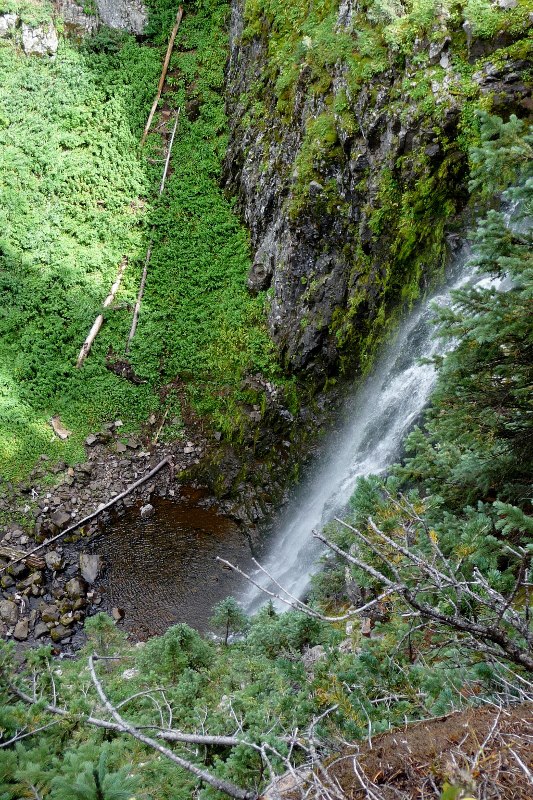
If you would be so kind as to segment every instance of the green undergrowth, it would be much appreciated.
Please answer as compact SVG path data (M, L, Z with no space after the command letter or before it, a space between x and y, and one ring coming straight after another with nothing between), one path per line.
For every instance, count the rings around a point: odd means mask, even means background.
M139 330L132 352L132 361L138 374L149 380L183 378L197 412L210 417L215 425L229 436L238 435L240 402L258 399L240 388L245 375L261 372L268 379L279 377L273 349L266 330L263 297L252 298L246 289L245 278L251 263L248 234L233 212L232 203L225 197L218 184L227 141L223 91L227 46L225 27L228 9L226 2L214 2L194 16L186 16L179 31L170 68L171 94L167 93L166 102L182 110L173 153L172 172L162 197L154 202L150 217L154 245ZM149 139L155 156L160 152L160 138L155 134ZM198 118L191 120L185 111L193 105ZM153 165L153 182L160 173L160 165Z
M135 260L143 245L142 215L139 200L150 187L137 152L138 133L158 70L157 53L139 47L132 38L125 38L114 53L78 50L64 40L54 63L21 55L11 43L1 43L0 52L2 78L0 88L0 152L2 181L0 205L0 342L1 402L0 463L3 477L22 478L40 453L69 460L82 458L81 438L104 420L121 415L131 426L139 423L155 404L151 386L134 387L105 369L105 353L110 346L121 347L127 327L127 311L109 313L104 329L82 371L75 369L77 354L115 278L122 256ZM47 421L57 413L74 435L65 444L56 440ZM132 283L132 274L126 274L126 286Z
M169 101L176 107L196 95L201 109L195 123L182 114L165 195L157 197L162 168L161 139L155 134L142 152L139 140L156 87L165 46L141 45L134 38L103 29L79 47L63 38L55 61L24 56L13 41L0 41L0 344L0 475L12 479L23 479L41 453L68 461L83 459L82 439L104 422L120 417L128 430L138 429L153 412L169 418L160 438L179 435L181 418L177 387L185 384L198 409L230 436L238 434L242 379L248 371L275 375L274 356L264 327L262 299L250 299L244 286L250 258L247 235L217 184L226 143L222 87L227 45L224 29L228 9L227 2L211 2L195 16L193 7L187 8L171 66ZM146 251L152 242L152 259L131 360L140 382L131 383L106 368L106 356L122 359ZM123 257L129 259L123 283L83 368L74 368L78 352L115 279ZM48 422L56 414L73 434L65 443L56 439ZM153 15L161 30L155 41L167 39L166 16Z

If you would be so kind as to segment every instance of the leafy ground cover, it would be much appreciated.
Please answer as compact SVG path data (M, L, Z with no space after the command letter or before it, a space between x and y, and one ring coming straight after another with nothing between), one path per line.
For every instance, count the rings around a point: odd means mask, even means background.
M165 103L184 105L193 82L200 112L193 123L183 113L165 196L156 199L162 169L160 137L154 135L149 146L141 153L139 139L156 86L164 50L160 46L140 45L131 37L103 32L79 48L64 38L55 62L25 57L9 40L0 42L0 168L2 172L0 215L0 463L3 477L21 479L41 454L70 461L82 458L83 436L106 420L121 417L127 430L138 428L151 412L168 411L169 435L179 435L180 409L176 393L161 393L162 386L179 378L189 386L201 412L212 415L214 424L232 434L237 426L235 409L243 376L249 370L274 374L274 356L263 324L262 299L250 299L244 285L250 259L247 236L217 184L226 141L222 89L227 40L223 31L228 9L226 1L189 7L177 43ZM106 369L106 354L123 355L145 253L152 241L152 261L131 361L142 383L133 384ZM124 282L90 355L81 370L74 369L77 353L115 278L122 257L129 259ZM55 439L48 421L56 413L74 434L65 444ZM155 14L153 36L162 42L169 34Z
M439 364L438 386L424 425L410 437L408 459L389 476L360 480L344 523L331 525L326 535L353 560L331 556L317 580L308 613L290 611L281 615L269 604L248 621L231 598L216 606L212 624L222 639L207 640L185 625L177 625L140 647L131 647L111 619L100 613L86 622L88 644L78 659L54 663L48 647L32 652L17 669L11 647L0 646L0 729L8 745L0 750L0 798L10 800L32 795L55 800L114 800L133 796L147 800L214 800L223 794L131 737L131 729L171 737L172 752L217 780L231 781L233 798L257 798L274 773L301 769L322 778L322 797L328 797L324 766L336 780L334 797L410 797L415 792L436 800L527 798L532 766L528 746L533 661L527 573L532 551L531 500L522 483L532 455L524 451L524 440L531 436L531 418L524 406L531 382L531 326L523 312L531 293L531 129L520 120L482 119L482 147L472 152L473 191L506 192L519 205L510 228L505 213L480 206L475 236L479 267L495 277L508 273L513 283L506 293L489 286L458 290L452 310L440 318L441 335L457 338L457 348ZM116 720L103 705L94 676L130 726L129 736L117 733ZM349 604L365 607L346 625ZM91 665L92 652L111 660ZM201 740L176 742L187 731ZM368 613L371 626L364 632L360 617ZM367 773L355 773L356 756ZM326 608L334 619L319 618Z

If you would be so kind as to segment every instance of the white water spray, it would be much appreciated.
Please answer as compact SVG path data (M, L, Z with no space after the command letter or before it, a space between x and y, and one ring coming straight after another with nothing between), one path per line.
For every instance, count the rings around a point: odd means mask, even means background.
M427 403L436 379L436 372L432 364L421 364L419 360L443 353L447 347L442 340L435 338L432 303L442 306L451 304L450 291L471 282L478 286L486 285L487 279L474 279L474 268L468 264L469 252L465 246L456 257L449 282L441 292L420 305L405 319L393 341L387 346L373 372L346 405L342 430L334 435L322 459L298 490L283 513L279 527L269 544L269 553L263 564L267 571L293 595L301 597L308 586L311 574L317 570L321 546L313 536L313 529L319 529L346 506L359 477L383 473L398 456L402 442ZM260 590L251 586L241 600L248 613L254 613L266 598ZM253 577L260 585L278 591L262 573L258 572Z

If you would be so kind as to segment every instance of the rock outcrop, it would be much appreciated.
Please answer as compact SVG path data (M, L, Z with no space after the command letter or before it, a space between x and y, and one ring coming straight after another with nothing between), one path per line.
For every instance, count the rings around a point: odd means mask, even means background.
M362 37L360 12L350 0L342 1L330 40L315 42L303 24L300 31L280 33L282 11L260 12L244 19L243 0L232 0L231 53L227 75L227 109L230 121L230 140L225 169L225 185L238 197L238 208L251 231L254 262L247 281L251 292L267 291L269 329L289 370L322 381L329 375L366 368L393 315L439 278L447 256L445 234L467 201L467 161L464 129L472 122L479 97L490 98L493 112L526 114L531 107L531 91L522 78L524 63L510 46L521 34L504 33L490 39L477 38L469 21L463 26L445 16L437 17L425 38L416 39L405 57L377 42L375 54Z
M123 30L138 35L143 34L147 21L147 10L142 0L94 0L90 13L86 10L89 4L83 6L79 5L72 0L59 0L58 10L70 31L78 35L93 34L102 24L114 29Z

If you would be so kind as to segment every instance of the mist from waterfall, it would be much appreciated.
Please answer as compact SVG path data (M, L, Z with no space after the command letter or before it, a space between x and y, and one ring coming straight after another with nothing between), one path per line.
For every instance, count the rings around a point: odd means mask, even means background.
M317 569L322 546L313 536L313 530L319 529L345 508L359 477L383 473L398 457L403 440L425 407L436 380L436 371L433 365L420 361L445 352L449 344L435 337L433 305L446 306L451 302L450 292L469 283L480 287L495 282L477 275L469 260L470 252L465 244L457 253L449 270L447 283L439 292L418 305L402 322L395 336L385 348L375 368L346 403L340 423L332 434L322 456L295 492L281 516L279 525L269 540L262 563L266 570L293 595L301 597L309 585L310 577ZM248 613L254 613L267 598L259 589L250 585L240 599ZM252 577L261 585L279 592L260 571Z

